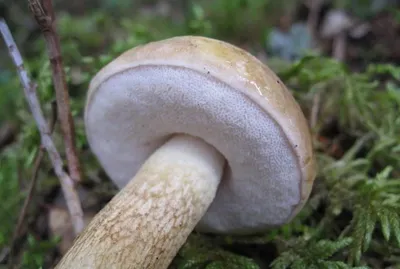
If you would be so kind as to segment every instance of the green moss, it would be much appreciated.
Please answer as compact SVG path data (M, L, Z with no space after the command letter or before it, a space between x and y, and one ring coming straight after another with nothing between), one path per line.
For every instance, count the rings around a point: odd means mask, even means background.
M294 63L277 64L275 68L281 78L289 87L308 115L317 93L322 97L316 125L313 129L319 169L313 192L307 204L298 216L290 223L257 236L235 237L218 236L214 237L192 234L175 259L171 268L261 268L260 263L275 269L286 268L364 268L396 268L400 262L400 137L400 67L390 64L368 64L362 71L354 72L347 65L322 56L309 55ZM231 1L217 0L210 7L201 1L189 6L190 10L183 23L166 18L158 18L141 15L118 18L112 18L100 10L78 17L62 13L58 22L74 120L76 124L77 142L86 182L94 183L90 175L102 175L102 171L88 148L83 126L82 115L88 83L93 75L103 66L125 50L146 42L183 34L198 34L240 42L243 35L251 25L258 24L265 12L280 9L268 1ZM0 152L0 221L0 251L8 246L25 193L32 167L32 163L40 141L37 130L25 102L16 72L10 64L9 70L0 72L0 124L5 121L17 122L20 127L16 142ZM17 44L21 46L29 46L38 53L29 54L25 59L26 66L33 79L39 83L38 91L45 114L49 117L51 110L51 103L55 98L46 51L43 40L39 39L32 44ZM38 266L45 264L46 256L55 243L46 239L34 240L28 236L22 245L23 261ZM57 182L46 158L39 175L39 186L38 195L42 195L45 188ZM341 150L333 154L321 140L320 136ZM60 134L57 129L54 138L61 153L63 148ZM257 48L259 39L255 38L252 42ZM266 30L261 23L260 34Z

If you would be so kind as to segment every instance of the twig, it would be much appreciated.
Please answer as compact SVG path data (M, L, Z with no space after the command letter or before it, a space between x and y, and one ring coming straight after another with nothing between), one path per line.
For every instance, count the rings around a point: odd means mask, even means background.
M43 0L43 5L40 0L28 0L29 6L44 36L46 43L52 69L53 84L54 83L61 128L64 140L66 155L70 175L74 182L79 182L81 179L81 175L79 159L77 155L75 143L75 134L74 125L70 108L69 93L64 72L59 38L54 25L55 20L54 11L52 5L52 0Z
M305 1L306 6L307 5L309 9L309 13L307 21L307 25L314 41L317 42L317 30L318 16L321 10L322 5L322 1L320 0L308 0L310 1Z
M318 18L318 14L320 13L323 2L322 0L310 0L305 2L309 9L309 15L307 21L307 25L311 34L312 38L314 42L318 42L317 28ZM321 100L321 92L319 91L313 96L313 101L310 118L310 126L313 130L316 126L318 121L318 117Z
M310 120L310 126L313 130L316 126L318 121L318 116L320 108L321 98L321 91L319 91L314 94L312 106Z
M74 227L74 231L77 235L81 232L84 226L83 217L83 213L79 198L73 182L69 176L63 169L63 165L62 160L51 138L49 128L44 118L36 92L37 85L31 81L25 69L24 69L22 57L17 47L9 29L4 19L0 18L0 31L9 50L9 53L17 69L21 83L23 86L25 96L40 133L42 146L44 146L48 154L54 170L60 181L63 192L71 218Z
M24 201L24 203L20 212L17 223L15 228L10 246L9 259L9 268L12 268L13 264L13 260L15 244L20 234L21 229L25 218L28 207L31 201L34 194L36 185L38 172L45 152L45 148L41 146L39 150L36 154L29 187L28 192ZM53 133L55 125L57 121L57 108L55 103L53 103L52 108L52 116L49 123L50 127L50 135Z

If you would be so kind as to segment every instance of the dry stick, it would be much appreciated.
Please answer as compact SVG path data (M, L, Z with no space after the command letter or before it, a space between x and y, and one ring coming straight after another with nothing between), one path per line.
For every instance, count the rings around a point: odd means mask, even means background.
M344 33L340 33L334 40L333 58L339 61L343 61L345 58L346 38ZM309 27L313 32L313 33L316 38L316 32L315 32L317 20L317 16L321 9L322 4L322 0L311 0L310 5L310 15L308 19L308 23ZM313 101L310 119L310 124L311 128L315 128L317 124L319 111L320 109L322 92L318 91L313 97Z
M58 111L62 133L63 134L67 161L70 175L75 183L81 181L81 176L80 165L75 145L75 134L74 125L70 108L69 94L63 67L60 43L54 24L55 18L51 0L43 0L43 6L40 0L28 0L29 6L44 36L46 43L50 60L52 72L52 76L55 89Z
M316 125L317 127L318 120L318 116L320 108L321 100L321 92L320 90L314 94L312 106L310 120L310 125L312 129L315 129Z
M9 29L4 19L0 18L0 31L9 50L9 53L17 69L21 83L23 86L25 97L29 105L32 114L40 132L42 145L46 148L54 170L60 181L63 192L72 221L75 233L79 234L82 230L84 226L83 217L83 213L79 198L74 183L69 176L63 169L63 165L62 160L51 138L49 128L44 118L36 92L37 85L31 81L24 67L22 58Z
M305 1L308 3L308 7L310 11L309 14L307 21L307 25L311 34L313 40L316 42L318 41L317 29L317 25L318 15L321 9L322 5L322 0L312 0L308 1ZM310 126L313 130L316 126L318 121L318 116L320 107L321 99L321 91L319 91L314 94L311 112L310 119Z
M321 9L322 4L322 0L311 0L304 3L308 6L309 10L309 15L307 21L307 25L311 34L312 38L316 43L318 39L317 31L318 15Z

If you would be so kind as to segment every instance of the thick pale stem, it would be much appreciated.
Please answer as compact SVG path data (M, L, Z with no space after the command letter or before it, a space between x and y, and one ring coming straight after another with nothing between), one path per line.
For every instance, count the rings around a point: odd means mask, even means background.
M130 183L123 189L101 210L77 239L74 244L58 265L57 269L89 268L120 269L130 268L141 269L166 269L198 222L204 214L213 200L222 175L224 159L214 148L201 140L190 136L182 135L177 135L170 140L153 154L144 164Z
M333 50L333 57L339 61L344 61L346 57L346 52L347 40L346 32L341 32L341 33L337 35L334 39Z

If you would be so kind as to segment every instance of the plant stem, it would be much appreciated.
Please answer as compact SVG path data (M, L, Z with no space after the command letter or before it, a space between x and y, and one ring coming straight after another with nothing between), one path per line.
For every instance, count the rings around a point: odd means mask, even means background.
M22 57L17 47L10 31L6 23L3 19L0 19L0 31L9 50L9 53L17 69L21 83L23 86L25 97L27 101L34 119L40 132L42 145L45 147L55 172L60 181L64 196L71 216L72 222L74 225L74 230L77 235L84 228L83 213L79 198L74 183L69 176L63 169L63 163L60 155L58 152L50 135L50 131L42 112L39 101L37 97L36 90L37 85L32 81L30 79L24 67Z
M43 4L38 0L28 0L30 8L44 36L46 43L51 64L53 81L55 89L58 111L62 133L63 134L67 160L70 174L72 179L75 183L81 181L81 175L79 159L77 155L75 143L75 136L74 123L71 116L69 94L64 71L59 38L54 25L54 12L52 4L52 0L44 0Z

